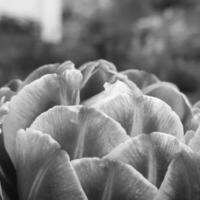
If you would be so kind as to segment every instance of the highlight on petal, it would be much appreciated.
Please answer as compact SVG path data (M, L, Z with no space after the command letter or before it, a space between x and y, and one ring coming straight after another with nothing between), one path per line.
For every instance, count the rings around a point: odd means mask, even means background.
M140 200L153 199L157 192L156 187L146 180L140 173L130 166L121 162L113 161L107 159L89 158L81 158L83 159L73 160L72 164L77 174L81 184L88 198L88 199L103 200L131 200L129 199Z
M65 150L66 150L72 160L73 159L83 157L90 157L95 156L99 157L103 156L108 153L119 144L123 142L129 138L126 134L125 130L121 126L121 125L103 113L94 109L80 106L56 106L38 116L31 126L31 128L50 134L61 146Z
M20 200L44 199L57 200L69 199L72 200L82 199L86 200L87 198L84 193L81 187L80 183L74 170L70 163L67 153L61 150L59 144L48 135L38 131L29 129L25 131L23 130L19 130L16 140L16 166L18 183L18 187L20 198Z
M161 185L155 200L161 200L159 199L166 200L177 199L177 200L181 199L182 200L196 200L200 198L200 159L199 155L193 153L181 152L177 154L170 164L168 168L168 170L162 184Z
M60 83L61 87L60 88L60 94L61 104L64 105L75 105L80 103L80 90L82 82L82 75L80 71L75 69L68 69L70 70L66 70L61 74L60 79Z
M46 75L39 79L26 86L21 90L19 91L17 95L13 96L9 104L9 113L5 117L3 125L4 140L6 149L13 162L14 162L14 146L16 134L19 129L29 127L33 121L38 115L54 105L60 103L59 96L59 80L57 74L49 74L51 75Z
M87 99L92 96L102 91L103 91L103 86L105 82L109 82L109 81L115 73L117 73L116 67L111 63L105 60L98 60L96 61L90 62L83 64L85 65L80 66L79 70L80 70L83 76L83 79L81 93L81 99L83 100Z
M156 97L162 100L171 106L172 110L173 110L177 113L181 120L184 126L185 130L190 130L191 128L191 123L192 113L191 109L192 107L187 97L182 93L177 89L179 88L174 87L172 84L164 82L158 82L160 83L156 83L149 86L143 90L144 94L151 96Z
M107 158L123 162L132 166L138 171L147 179L153 184L158 187L159 187L163 180L169 164L174 157L177 153L182 151L189 152L193 151L188 147L182 143L176 138L173 136L163 133L154 132L150 134L143 134L130 139L123 143L119 145L112 151L104 157Z
M140 89L142 89L152 84L156 83L160 81L155 75L141 70L133 69L128 69L130 70L126 70L119 72L127 76L129 80L130 80L136 84Z

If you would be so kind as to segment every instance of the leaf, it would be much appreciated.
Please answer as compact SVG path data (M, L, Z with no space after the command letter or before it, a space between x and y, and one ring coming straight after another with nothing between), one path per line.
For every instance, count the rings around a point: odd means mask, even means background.
M88 157L96 156L101 157L109 152L119 144L123 142L129 138L123 128L116 122L111 118L107 116L101 112L94 109L80 106L57 106L44 113L37 117L31 126L33 128L49 134L60 144L63 149L67 151L71 159L83 157Z
M161 200L159 199L166 200L177 199L177 200L181 199L182 200L198 200L200 197L200 161L199 155L192 153L180 152L172 161L169 166L166 175L155 199L156 200Z
M41 132L30 129L26 130L27 131L21 130L19 131L16 139L16 164L18 183L18 187L20 198L22 200L41 200L45 199L54 200L68 199L73 200L80 199L87 199L82 189L75 172L73 168L70 163L67 153L61 150L59 144L55 141L48 135Z
M72 161L72 164L77 174L81 184L88 198L88 199L103 200L130 200L128 199L141 200L152 199L156 195L157 189L150 183L139 173L135 169L128 165L123 163L106 159L90 158L83 158L76 160Z
M191 152L191 149L187 147L187 146L180 142L173 136L162 133L155 132L147 135L143 134L130 139L116 147L116 148L104 157L114 160L120 161L130 165L134 167L138 171L147 179L153 184L158 187L159 187L163 180L169 164L174 157L176 153L182 151Z
M127 76L129 80L130 80L136 84L140 89L142 89L152 84L156 83L160 81L155 75L141 70L133 69L130 69L126 70L119 72Z

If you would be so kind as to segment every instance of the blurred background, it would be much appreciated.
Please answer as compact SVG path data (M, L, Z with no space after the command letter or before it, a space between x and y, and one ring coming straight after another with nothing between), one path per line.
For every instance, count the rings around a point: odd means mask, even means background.
M200 0L0 0L0 85L4 84L11 79L16 78L25 78L32 70L44 64L60 62L67 60L71 60L75 63L77 67L85 62L101 58L107 59L115 64L120 71L129 68L135 68L155 73L160 79L176 83L182 91L188 95L193 103L200 98Z

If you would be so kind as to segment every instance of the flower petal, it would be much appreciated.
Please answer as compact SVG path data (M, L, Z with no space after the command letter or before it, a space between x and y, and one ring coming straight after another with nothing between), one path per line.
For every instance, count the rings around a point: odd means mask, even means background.
M89 199L102 200L106 199L107 200L130 200L128 199L141 200L152 199L156 195L157 189L150 183L138 172L135 169L128 165L123 163L109 160L105 159L89 158L84 158L72 161L72 164L75 169L82 186L85 192Z
M16 92L21 88L22 82L20 79L14 79L10 81L5 85L5 86L9 88L10 88L11 91Z
M82 75L80 71L75 69L68 69L64 71L60 77L60 83L61 85L60 90L60 94L61 104L64 105L75 105L80 103L80 90L82 82Z
M141 104L142 128L142 133L161 132L167 133L175 136L181 140L184 141L184 133L183 126L177 114L172 110L170 106L161 100L157 98L144 95L143 98L143 104Z
M189 139L188 146L195 152L200 153L200 125L199 128L195 131L197 132L191 132L193 133L190 140Z
M112 151L107 155L105 157L113 160L117 160L128 164L132 166L137 170L153 184L159 187L162 182L170 162L174 158L175 154L183 150L187 152L191 152L191 149L182 143L178 141L175 137L167 134L155 132L147 135L143 134L130 139L125 142L121 144Z
M5 118L3 125L4 139L6 149L14 164L14 146L16 134L19 129L28 127L37 116L41 113L54 105L59 103L59 80L57 74L52 74L50 75L46 75L23 88L19 93L12 98L9 104L9 112Z
M142 89L154 83L156 83L160 81L155 75L141 70L133 69L129 69L127 70L121 71L121 73L127 76L129 80L130 80L136 84L140 89Z
M71 159L78 158L85 156L97 156L101 157L109 152L119 144L123 142L129 138L123 128L115 121L111 118L107 116L103 113L92 108L88 108L79 106L57 106L53 108L42 114L35 120L31 126L31 128L50 134L54 139L58 141L62 148L66 150L70 156Z
M16 93L13 91L8 87L1 87L0 90L0 100L1 102L3 98L3 103L10 100ZM2 102L1 103L2 105Z
M196 200L200 198L200 167L199 169L200 163L200 159L199 155L198 155L191 153L182 152L177 155L169 165L167 173L155 199L156 200L161 200L159 199L166 200L176 199L187 200Z
M178 116L166 103L159 99L154 97L150 97L146 95L142 95L141 91L137 87L133 85L130 87L123 82L118 80L113 84L107 84L104 91L88 100L82 103L85 105L93 107L101 110L114 119L120 123L126 130L128 135L134 136L143 133L150 133L155 131L168 133L176 136L181 139L183 139L183 127L181 122Z
M16 172L14 167L5 149L3 141L3 135L1 132L0 137L0 184L2 191L2 196L6 196L5 195L9 198L8 199L13 199L18 200L19 198L18 199L17 183ZM6 199L8 198L4 198Z
M44 65L38 68L28 75L24 81L23 82L21 86L21 90L25 85L27 85L36 80L47 74L52 74L56 73L56 69L57 69L59 65L57 62L56 64L52 64Z
M139 90L137 90L134 95L131 90L126 84L121 81L117 80L114 84L105 84L105 90L84 102L83 101L83 105L90 106L101 110L115 120L119 122L126 131L128 135L131 135L134 124L134 120L140 119L137 116L139 112L138 107L134 106L134 101L140 101L136 98L142 95ZM135 95L136 97L133 96Z
M175 87L168 83L164 82L158 82L160 83L156 83L149 86L143 90L144 94L151 96L156 97L162 100L171 106L172 110L173 110L177 113L185 127L185 131L192 128L190 122L191 124L192 113L191 108L192 108L190 103L186 96L182 93Z
M117 72L116 67L111 63L107 61L103 60L96 60L98 61L89 62L81 66L79 69L83 75L82 89L81 92L81 99L84 100L102 91L104 83L109 81L113 75Z
M87 199L82 189L75 172L72 167L69 160L67 153L61 150L59 144L55 141L48 135L34 130L29 129L25 131L21 130L18 133L16 140L16 165L18 181L18 187L20 198L22 200L39 199L37 200L43 199L58 200L69 199L73 200L80 199Z

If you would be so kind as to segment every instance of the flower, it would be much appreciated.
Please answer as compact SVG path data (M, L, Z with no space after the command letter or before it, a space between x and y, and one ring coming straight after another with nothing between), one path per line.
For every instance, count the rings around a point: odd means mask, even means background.
M37 69L22 82L18 81L14 82L15 88L9 84L0 90L0 95L3 100L0 109L2 132L0 139L0 167L1 199L25 200L40 199L100 199L134 199L138 200L153 199L162 199L166 200L177 199L200 199L200 172L199 168L200 160L199 154L200 150L200 131L198 103L192 106L186 96L180 92L175 85L161 81L155 76L142 71L130 70L119 72L113 64L103 59L87 63L76 69L73 63L69 61L62 63L43 66Z

